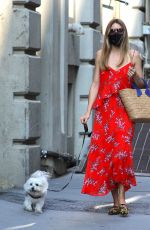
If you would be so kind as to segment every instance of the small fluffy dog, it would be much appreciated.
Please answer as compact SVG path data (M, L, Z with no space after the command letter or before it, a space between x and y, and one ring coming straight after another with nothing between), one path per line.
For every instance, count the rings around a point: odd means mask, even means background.
M34 211L40 213L42 213L42 209L44 205L45 199L47 192L48 186L48 182L49 174L46 172L38 170L39 171L34 172L26 182L24 185L24 189L26 193L25 198L24 205L24 209L28 211Z

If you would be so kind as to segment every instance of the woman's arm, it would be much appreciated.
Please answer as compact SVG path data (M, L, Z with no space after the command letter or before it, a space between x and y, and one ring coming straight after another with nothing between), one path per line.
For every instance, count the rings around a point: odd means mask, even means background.
M131 51L135 53L131 54L132 55L134 55L133 58L132 62L133 66L129 71L129 75L131 75L131 77L135 83L136 83L139 88L140 88L144 87L144 83L142 79L143 78L142 63L142 62L139 52L134 50L135 51ZM131 69L131 73L130 71Z
M92 85L91 85L88 98L88 104L87 111L83 116L82 115L80 119L81 123L87 123L88 119L90 118L90 116L94 102L97 96L99 87L100 75L99 77L100 72L99 71L99 67L100 59L101 51L99 51L101 50L97 51L95 63L95 68L94 72Z

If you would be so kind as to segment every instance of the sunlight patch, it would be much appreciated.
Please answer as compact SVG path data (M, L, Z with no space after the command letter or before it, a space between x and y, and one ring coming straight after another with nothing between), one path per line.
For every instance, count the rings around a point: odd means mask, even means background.
M31 227L35 225L35 223L30 223L32 224L23 225L12 227L6 228L2 230L15 230L20 229L27 228Z

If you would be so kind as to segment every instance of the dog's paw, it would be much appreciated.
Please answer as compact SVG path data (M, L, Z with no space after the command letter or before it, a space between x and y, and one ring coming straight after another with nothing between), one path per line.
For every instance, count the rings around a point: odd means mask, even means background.
M42 209L39 208L35 208L35 212L38 213L43 213Z
M28 207L24 206L24 210L31 212L33 211L32 207Z

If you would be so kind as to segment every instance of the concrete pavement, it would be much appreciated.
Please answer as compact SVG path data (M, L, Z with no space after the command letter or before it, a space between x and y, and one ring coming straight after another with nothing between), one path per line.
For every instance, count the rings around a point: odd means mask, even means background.
M107 210L111 205L111 198L110 194L104 197L94 197L86 195L82 195L80 192L83 181L83 174L75 174L69 186L64 191L56 193L57 192L48 192L47 200L43 214L37 214L24 211L22 206L24 198L24 193L22 189L13 189L9 191L0 193L0 230L26 229L41 230L64 230L68 229L75 230L100 230L98 229L107 230L126 230L124 229L133 230L133 229L140 230L150 230L150 177L137 176L137 186L132 188L127 194L127 201L130 211L129 216L125 218L118 216L110 216L107 214ZM56 189L64 185L70 176L69 174L59 178L50 180L49 184L49 188Z

